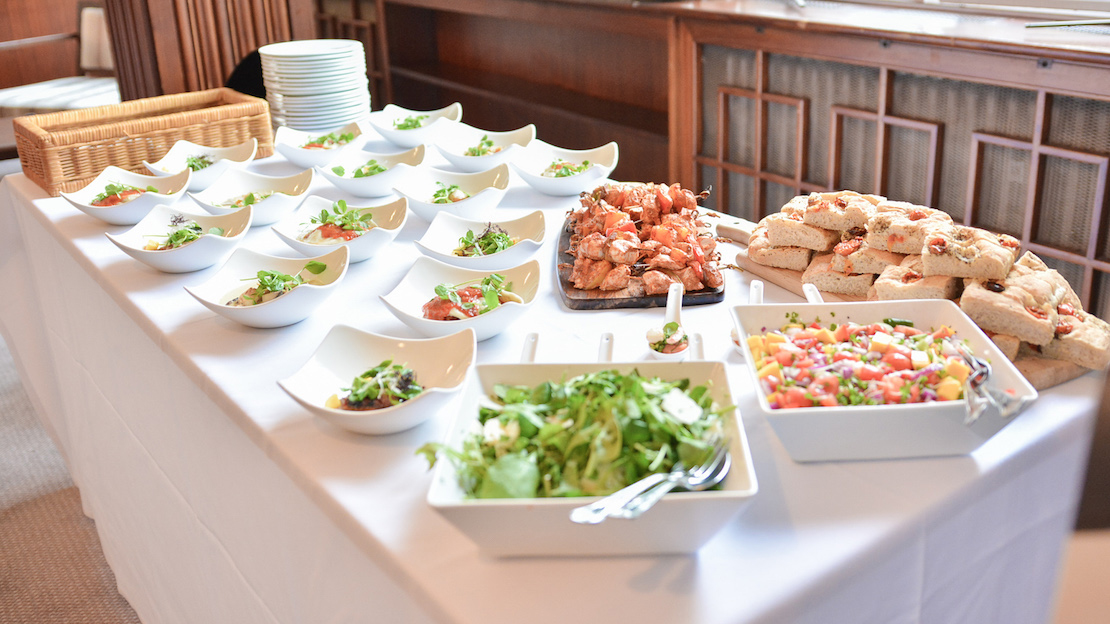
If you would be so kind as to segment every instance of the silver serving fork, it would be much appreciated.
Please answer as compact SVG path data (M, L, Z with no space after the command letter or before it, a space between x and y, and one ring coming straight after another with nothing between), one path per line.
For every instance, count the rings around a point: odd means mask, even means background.
M957 344L957 351L972 369L966 381L966 390L965 395L968 401L968 414L964 424L970 424L976 421L989 406L997 408L1002 418L1008 418L1017 414L1024 410L1032 400L1028 397L1016 397L998 389L989 383L992 372L991 365L986 361L976 356L963 344Z

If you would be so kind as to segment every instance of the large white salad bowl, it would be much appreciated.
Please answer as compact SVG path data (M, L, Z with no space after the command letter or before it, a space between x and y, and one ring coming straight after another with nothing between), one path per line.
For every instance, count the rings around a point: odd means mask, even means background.
M139 223L129 230L117 235L106 233L107 238L129 256L157 270L169 273L192 272L212 266L222 261L241 243L250 227L253 212L248 208L229 215L216 216L187 213L165 205L154 207ZM158 241L171 230L173 222L183 220L196 222L205 233L198 239L183 246L161 251L143 249L150 241ZM223 228L223 235L209 233L211 228Z
M307 196L307 190L311 185L314 173L312 169L308 169L290 176L270 176L243 170L228 170L207 189L198 193L189 193L189 196L211 214L228 214L242 208L221 205L227 201L249 193L272 192L269 197L253 204L254 213L253 226L269 225L276 222L294 211Z
M359 148L364 142L361 125L357 123L350 123L341 127L323 132L312 132L294 129L287 126L281 126L277 128L274 138L275 150L295 165L305 168L322 167ZM328 149L309 149L302 146L326 134L335 134L337 137L347 133L355 135L347 144Z
M446 212L437 214L422 237L414 243L425 255L455 266L479 270L499 270L519 265L533 255L543 243L545 232L545 219L542 211L538 210L519 218L494 222L462 218ZM459 247L459 241L469 230L478 238L490 225L499 227L511 238L518 239L516 243L507 249L493 254L481 256L456 256L454 250Z
M434 168L424 168L417 170L396 185L394 189L397 193L409 199L409 206L413 213L430 223L436 215L444 212L468 219L483 219L500 203L507 190L510 180L508 165L502 164L489 170L476 173L457 173ZM460 201L443 203L434 203L432 198L441 185L448 187L456 185L470 196Z
M531 124L515 130L502 132L485 131L460 122L453 128L436 138L435 147L452 165L464 172L475 172L487 170L497 165L509 162L522 150L536 138L536 126ZM483 138L488 138L499 151L481 156L466 156L467 150L476 147Z
M134 225L149 213L155 205L162 204L168 205L176 202L185 191L191 177L191 171L187 169L166 177L150 176L136 173L114 166L108 166L91 182L83 188L71 193L62 192L61 196L77 209L91 216L113 225ZM91 202L111 183L118 183L141 188L154 187L158 191L148 191L127 202L107 207L93 206Z
M201 145L179 139L161 159L153 163L142 161L147 169L156 176L168 176L189 168L186 161L190 157L207 156L212 159L213 164L193 172L188 187L188 191L199 191L208 187L226 171L230 169L243 169L253 161L257 151L257 139L251 138L237 145L221 148Z
M318 226L310 222L310 218L318 215L324 210L331 211L334 201L318 196L310 196L297 211L271 228L286 244L305 256L314 256L326 250L339 246L346 246L350 251L350 264L361 262L370 258L393 241L408 219L407 200L403 198L378 206L357 206L348 204L348 209L358 209L360 213L370 213L376 226L359 237L331 245L309 243L298 239L302 234Z
M423 144L434 143L436 138L443 134L450 126L460 121L462 117L462 105L456 102L444 108L427 111L413 110L390 104L386 105L381 111L373 112L369 115L368 122L386 140L403 147L410 148ZM401 131L393 126L397 123L409 117L420 115L428 116L420 127Z
M275 328L293 324L306 318L333 293L347 272L349 249L341 246L328 253L312 258L287 258L267 255L243 248L237 249L223 266L207 281L199 285L184 288L207 308L228 319L247 326L259 328ZM290 275L299 274L309 261L323 262L327 267L320 274L312 276L314 283L303 284L272 300L253 306L230 306L226 303L240 295L255 283L251 280L262 270L276 271Z
M532 260L522 265L497 272L505 277L505 284L512 284L509 289L523 299L523 303L508 302L484 314L466 319L445 321L424 318L421 307L436 296L435 287L441 284L456 285L472 282L476 284L493 272L466 269L445 264L424 256L418 257L411 268L391 292L379 297L398 319L424 336L433 337L445 336L467 328L473 329L479 342L495 336L524 314L534 301L538 288L540 269L538 261Z
M598 148L583 150L573 150L556 147L542 141L536 140L510 163L525 182L540 193L555 196L573 196L596 187L603 180L608 177L619 161L619 151L616 142L611 142ZM556 160L572 162L578 164L589 161L591 166L583 172L565 177L547 177L541 174Z
M462 394L457 420L449 430L443 443L450 449L461 449L463 438L474 433L478 423L479 406L493 393L495 384L535 386L547 381L558 382L577 375L615 369L624 375L636 370L643 376L672 381L689 378L691 386L706 385L716 404L721 407L725 433L730 438L731 468L719 490L667 493L651 510L634 520L610 519L595 525L578 524L569 520L571 509L594 502L598 497L472 499L465 496L455 464L446 457L438 458L427 498L429 504L473 541L483 553L497 557L534 556L595 556L681 554L694 553L746 508L759 489L747 438L732 399L725 363L710 361L671 362L641 361L623 363L479 364Z
M380 435L400 432L417 426L441 413L458 393L474 361L476 344L474 331L468 329L440 338L418 339L397 338L363 331L341 324L331 329L310 359L293 375L277 382L290 396L311 413L340 428L359 433ZM341 389L350 387L352 379L387 360L413 370L416 382L425 389L415 397L394 406L375 410L357 411L327 407L326 403L332 395L345 396Z
M398 153L378 153L366 151L350 151L326 166L318 167L318 171L333 185L345 192L358 197L382 197L392 194L394 186L404 182L424 160L426 152L424 145L419 145L409 150ZM355 170L366 165L372 159L387 170L380 173L364 177L351 177ZM335 168L341 168L345 175L340 175Z

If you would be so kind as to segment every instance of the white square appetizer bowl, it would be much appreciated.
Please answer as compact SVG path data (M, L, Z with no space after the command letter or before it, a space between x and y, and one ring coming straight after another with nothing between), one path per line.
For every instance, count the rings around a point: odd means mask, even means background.
M155 206L139 223L129 230L117 235L106 233L107 238L129 256L157 270L169 273L182 273L200 270L221 262L241 243L250 227L252 216L250 207L228 215L215 216L186 213L168 206ZM154 250L146 248L149 243L163 241L171 231L191 221L195 222L203 232L198 239L172 249ZM222 228L223 234L210 233L213 228Z
M540 193L555 196L572 196L592 189L609 176L618 163L619 151L616 143L612 142L596 148L584 150L570 150L556 147L536 139L510 162L516 171L527 184ZM587 169L579 173L562 177L549 177L543 173L555 162L569 162L579 166L587 161L591 164Z
M368 122L383 138L401 147L410 148L423 144L431 144L452 125L462 120L462 105L456 102L444 108L427 111L410 110L393 104L386 105L381 111L373 112L368 116ZM425 116L420 126L412 129L397 129L394 125L408 118Z
M188 186L189 191L199 191L208 187L228 169L241 169L247 167L254 158L257 150L257 139L251 138L237 145L223 148L205 146L179 139L161 159L153 163L142 161L147 169L156 176L167 176L189 168L187 162L190 157L208 157L213 164L194 170Z
M254 211L253 226L271 225L294 211L305 198L313 179L313 170L309 169L290 176L270 176L248 171L232 169L225 172L207 189L198 193L189 193L190 197L210 213L215 215L226 214L239 210L241 206L228 205L230 201L240 198L249 194L270 193L265 199L258 200L252 204Z
M414 330L427 337L441 337L469 328L473 329L479 342L493 337L523 315L533 303L538 290L540 269L538 261L532 260L522 265L496 272L505 277L505 283L511 285L511 291L522 298L523 302L507 302L483 314L465 319L453 320L435 320L424 318L422 311L424 304L436 297L435 289L439 284L457 285L470 282L477 282L495 272L466 269L445 264L424 256L418 257L411 268L392 291L379 297L396 317Z
M426 152L422 144L404 152L390 154L361 151L348 152L325 167L318 167L318 171L333 185L343 191L358 197L382 197L392 194L394 186L401 183L408 178L414 169L423 163ZM362 177L354 177L354 173L373 160L386 171Z
M457 173L434 168L422 168L398 183L394 188L397 193L409 199L409 206L413 213L428 222L432 221L436 215L444 212L470 219L481 219L500 203L508 188L510 177L508 165L502 164L486 171L475 173ZM434 203L433 198L437 191L454 186L467 195L465 199L443 203Z
M748 441L734 408L722 413L733 465L719 490L667 493L655 507L634 520L611 518L597 525L578 524L570 520L571 510L594 501L599 497L468 499L460 486L455 465L446 457L438 457L427 499L429 504L477 544L484 553L499 557L526 556L592 556L682 554L695 552L728 524L750 503L758 488ZM443 443L449 448L460 449L464 438L476 430L480 403L493 392L495 384L535 386L546 381L560 381L580 374L615 369L624 375L636 369L642 376L672 381L689 378L691 385L707 384L717 406L733 406L725 363L708 361L685 362L578 363L566 364L493 364L476 366L476 377L463 393L458 417Z
M187 188L192 172L187 169L165 177L152 176L139 174L114 166L107 166L95 179L82 189L70 193L62 192L61 196L77 209L88 215L113 225L134 225L147 215L155 205L162 204L168 205L177 201ZM158 191L145 191L132 199L112 206L95 206L91 204L99 194L105 193L109 184L121 184L142 189L153 187Z
M476 345L473 331L467 329L445 337L426 339L403 339L366 332L344 325L335 325L306 364L290 377L277 382L288 394L311 413L340 428L359 433L380 435L400 432L417 426L441 412L456 395L474 361ZM353 379L387 360L413 370L416 381L424 390L413 398L393 406L380 409L360 411L326 407L331 395L343 395L342 389L350 386Z
M534 254L542 244L545 236L545 219L542 211L535 211L520 218L495 222L465 219L443 211L435 216L425 233L415 244L425 254L442 262L460 267L478 270L493 270L504 269L521 264ZM477 256L460 256L453 253L460 245L460 238L471 232L478 238L490 226L496 226L508 236L516 241L511 247L492 254Z
M536 129L533 123L515 130L500 132L493 132L482 130L460 122L453 128L436 138L435 147L452 165L464 172L475 172L487 170L497 165L509 162L530 143L535 139ZM482 155L467 155L468 150L476 148L484 140L489 142L491 147L499 151Z
M908 404L795 408L772 409L758 377L757 365L749 348L741 348L751 374L760 409L791 457L797 462L884 459L960 455L971 453L1016 417L1003 418L997 409L990 407L978 418L968 424L968 403L966 399ZM866 325L892 318L911 320L915 328L927 331L945 325L954 330L957 340L964 340L974 354L990 363L993 371L989 384L1017 398L1036 399L1037 392L985 334L950 300L900 300L895 301L840 303L756 304L736 306L731 310L741 347L748 344L747 338L780 329L795 313L799 323L808 324L819 319L823 324L853 322Z
M293 324L305 319L332 294L347 272L349 249L341 246L328 253L312 258L286 258L266 255L243 248L237 249L223 266L207 282L184 289L207 308L232 321L254 328L275 328ZM307 264L313 260L327 265L323 271L315 275L306 275L313 283L304 283L271 300L248 306L233 306L227 304L255 285L258 271L276 271L292 276L302 274Z
M350 263L358 263L370 258L393 241L404 226L408 218L407 199L401 198L383 205L363 207L348 204L348 209L371 215L374 225L372 229L351 240L331 239L332 243L315 243L302 240L302 236L319 227L311 222L311 218L319 215L323 210L332 211L335 203L329 199L317 196L309 196L297 211L271 228L286 244L305 256L313 256L337 246L347 246L350 251Z
M295 165L306 168L322 167L348 153L357 150L363 142L361 126L357 123L349 124L324 132L311 132L293 129L287 126L278 126L274 138L275 150ZM338 137L347 134L352 134L353 138L345 144L329 148L304 148L309 142L331 133Z

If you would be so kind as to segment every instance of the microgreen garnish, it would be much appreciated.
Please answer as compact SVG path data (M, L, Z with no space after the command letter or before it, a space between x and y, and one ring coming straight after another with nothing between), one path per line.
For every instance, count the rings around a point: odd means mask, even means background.
M456 285L440 284L435 287L435 294L442 299L447 300L463 309L478 308L478 314L482 314L497 308L500 304L500 294L506 290L511 290L511 284L504 284L505 276L495 273L478 280L473 280ZM460 290L471 286L478 282L478 287L482 294L482 298L476 302L463 301L458 292Z
M332 205L331 210L323 209L319 215L310 217L310 223L322 225L333 224L345 230L366 231L373 227L371 212L362 212L358 209L348 208L345 200L339 200Z
M488 135L483 135L478 144L467 149L465 153L466 156L483 156L500 150L494 150L494 145L492 139L489 139Z
M508 249L514 245L515 241L499 226L489 223L484 231L479 235L475 235L474 230L468 230L459 240L459 245L454 251L454 255L465 257L490 255Z
M555 159L542 174L546 177L553 177L557 178L573 176L584 171L592 165L588 160L578 164L572 162Z
M471 196L464 191L457 185L452 185L448 186L441 182L436 182L438 187L432 197L432 203L443 204L460 201Z
M662 329L663 339L650 343L650 347L655 351L660 352L664 352L670 338L680 331L680 325L676 322L671 321L665 324ZM684 335L671 344L682 344L688 341L688 337Z
M407 117L401 120L394 120L394 128L400 130L407 130L419 128L423 125L424 120L428 118L428 115L418 115Z
M276 271L259 270L254 278L245 278L241 281L257 280L258 284L254 293L250 294L245 293L241 296L249 300L253 306L261 303L264 295L274 292L283 294L306 282L300 273L293 276ZM317 275L323 272L326 268L326 264L318 261L309 261L302 270Z
M93 198L92 203L97 203L115 195L120 195L125 192L134 191L147 192L145 191L158 192L157 188L148 185L145 189L143 188L129 185L118 182L111 182L106 186L104 191Z
M160 251L178 248L199 239L205 232L197 222L179 214L173 214L170 220L171 231L167 234L155 235L148 235L147 238L162 238L167 239L162 243L154 242L148 243L144 249L155 251ZM220 236L225 236L225 229L218 227L211 227L206 233Z
M315 147L327 149L338 146L347 144L355 138L353 132L349 132L338 135L334 133L330 133L316 138L312 138L302 145L303 148L311 148Z
M350 392L346 399L349 404L357 404L379 403L378 407L387 407L413 398L423 392L423 387L416 383L414 370L401 365L393 364L392 360L385 360L380 364L361 374L352 381L351 387L341 389Z
M197 171L212 165L214 162L211 155L200 155L186 157L186 166L193 171Z

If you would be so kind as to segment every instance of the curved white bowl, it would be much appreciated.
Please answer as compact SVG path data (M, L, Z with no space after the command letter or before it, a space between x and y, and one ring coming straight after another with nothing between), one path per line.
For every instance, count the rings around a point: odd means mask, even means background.
M228 169L242 169L248 166L257 153L257 139L251 138L235 146L221 148L205 146L179 139L160 160L150 163L144 160L143 163L150 172L157 176L168 176L187 168L186 159L191 156L206 155L213 157L214 161L212 165L193 172L187 189L191 191L200 191L208 187Z
M62 192L61 196L77 209L91 216L113 225L134 225L144 218L156 204L171 204L177 201L187 188L192 173L189 169L164 177L152 176L135 173L115 166L108 166L91 182L80 190L70 193ZM92 206L90 202L112 181L142 188L153 186L158 192L148 191L129 201L115 206L105 207Z
M444 321L425 319L422 314L422 306L435 296L435 287L440 284L458 284L487 277L492 271L480 271L451 266L426 257L419 257L397 286L389 294L379 296L395 316L411 328L428 337L446 336L466 328L474 329L477 341L483 341L496 335L525 313L533 302L537 293L540 270L538 261L534 259L525 264L498 272L505 276L506 282L512 284L511 290L522 297L523 303L506 303L487 313L464 320Z
M129 230L117 235L106 233L107 238L129 256L157 270L169 273L182 273L200 270L221 262L241 243L251 225L252 211L248 208L228 215L216 216L191 214L163 205L154 207L139 223ZM174 216L183 216L198 223L205 232L215 226L225 229L225 236L204 233L198 240L183 246L163 251L145 250L144 246L151 240L150 236L159 236L167 233L171 228L171 221Z
M333 245L324 245L304 242L297 239L305 230L317 227L309 222L310 217L318 214L323 210L330 210L334 202L320 196L310 196L294 214L270 227L286 244L305 256L312 256L339 246L346 246L350 251L350 264L361 262L370 258L393 241L408 219L407 199L402 198L380 206L364 207L348 205L349 208L357 208L363 213L369 212L377 226L359 237Z
M437 214L447 213L470 219L482 219L502 200L510 181L509 165L501 164L489 170L476 173L456 173L433 168L425 168L415 171L394 187L394 191L408 199L410 210L426 221L432 221ZM436 182L441 182L448 186L456 185L471 196L464 200L443 204L432 203L431 199L438 188Z
M423 144L431 143L451 125L462 120L462 105L456 102L444 108L430 111L422 111L407 109L391 104L386 105L382 110L370 114L368 122L383 138L397 145L408 148ZM408 130L397 130L393 123L415 115L425 115L429 116L421 127Z
M358 149L363 143L361 126L356 122L324 132L310 132L294 129L287 126L281 126L277 128L274 138L274 146L276 151L297 166L305 168L322 167L335 160ZM330 133L340 135L346 133L353 133L355 138L345 145L329 149L306 149L301 146L313 139Z
M442 338L418 339L395 338L363 331L341 324L333 327L308 361L293 375L277 382L290 396L311 413L343 429L366 434L390 434L413 428L441 412L460 389L474 361L476 346L475 333L466 329ZM331 395L343 395L341 388L348 387L354 378L386 360L411 368L424 391L412 399L391 407L367 411L344 410L326 407L325 403Z
M452 165L464 172L477 172L487 170L500 164L510 162L518 153L535 139L537 129L532 123L515 130L503 132L490 132L459 122L455 127L436 139L435 147ZM467 150L477 145L484 135L502 150L498 152L481 156L465 156Z
M395 185L402 183L411 173L413 169L423 163L426 151L422 144L404 152L389 154L361 151L348 152L325 167L318 167L318 171L333 185L345 192L358 197L383 197L391 194ZM362 167L371 159L375 160L387 170L371 176L355 178L348 175L340 176L332 170L336 167L343 167L346 172Z
M253 205L254 217L252 226L269 225L276 222L294 211L306 197L313 178L314 173L312 169L307 169L299 173L289 176L270 176L243 170L228 170L207 189L198 193L188 193L189 196L211 214L228 214L241 209L215 205L229 199L252 192L274 191L273 195Z
M611 142L598 148L583 150L572 150L559 148L538 140L532 142L524 152L516 157L511 164L524 181L536 190L546 195L561 196L572 196L596 187L603 180L608 177L619 161L619 151L616 142ZM576 175L560 178L543 177L542 172L556 159L579 163L589 160L593 166Z
M469 230L478 235L489 225L490 221L466 219L444 212L436 215L424 235L414 243L425 255L455 266L478 270L495 270L506 269L521 264L534 254L542 244L545 236L545 220L543 212L538 210L519 218L494 222L510 236L520 240L508 249L487 256L463 257L455 255L454 251L459 245L459 239Z
M208 281L193 287L184 287L188 292L208 309L237 323L256 328L271 328L289 325L307 318L336 288L347 272L349 253L348 247L341 246L326 254L311 258L285 258L266 255L243 248L237 249L223 266ZM225 303L242 293L253 284L249 280L261 270L274 270L293 275L301 271L308 261L321 261L328 267L315 277L321 284L304 284L283 295L265 303L247 307L229 306Z

